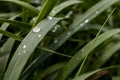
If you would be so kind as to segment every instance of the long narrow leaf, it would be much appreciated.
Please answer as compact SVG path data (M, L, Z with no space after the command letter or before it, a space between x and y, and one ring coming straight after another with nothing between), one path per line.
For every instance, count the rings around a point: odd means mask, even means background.
M22 6L23 7L24 7L37 14L39 13L39 10L36 10L38 9L33 6L25 2L18 0L0 0L0 1L4 1L7 2L5 1L15 3Z
M114 29L109 31L108 31L100 35L97 39L96 38L92 40L93 41L91 41L86 45L79 51L75 54L71 60L66 64L64 68L61 72L58 78L58 79L63 80L65 80L71 73L81 62L85 57L86 55L90 54L90 52L96 48L96 47L109 38L116 34L120 32L120 29ZM93 45L92 47L90 48L89 49L90 45ZM94 42L94 40L96 39L96 41ZM94 45L92 44L94 43L94 44Z
M11 61L10 62L10 63L5 74L4 79L5 80L18 80L21 73L28 59L32 53L39 43L44 37L47 33L57 22L61 20L61 18L55 18L51 20L47 19L44 20L37 24L35 28L33 28L33 30L28 33L28 34L23 40L14 54L14 55Z
M54 7L50 14L48 15L53 16L54 16L65 8L72 5L77 4L83 2L81 1L76 0L72 1L74 0L68 0L70 1L66 1Z

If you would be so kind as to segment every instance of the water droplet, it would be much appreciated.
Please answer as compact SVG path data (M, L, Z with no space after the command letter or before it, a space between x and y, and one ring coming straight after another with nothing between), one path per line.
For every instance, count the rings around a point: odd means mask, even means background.
M59 40L54 40L54 43L57 43L58 41Z
M83 24L80 24L80 26L83 26Z
M88 23L90 21L87 19L86 18L85 23Z
M51 20L54 19L50 16L46 17L49 19L47 20Z
M23 51L23 53L26 53L26 51Z
M22 54L20 53L19 51L18 55Z
M28 46L24 45L23 44L23 48L26 48Z
M71 32L66 33L69 35L71 35Z
M100 12L98 11L94 12L97 14Z
M35 32L35 33L40 31L41 29L39 27L35 27L34 29L33 27L33 32Z
M84 52L86 50L83 49L80 51Z
M57 12L53 11L51 12L54 14Z
M43 35L39 34L38 37L41 37Z
M52 32L56 32L56 29L53 29Z

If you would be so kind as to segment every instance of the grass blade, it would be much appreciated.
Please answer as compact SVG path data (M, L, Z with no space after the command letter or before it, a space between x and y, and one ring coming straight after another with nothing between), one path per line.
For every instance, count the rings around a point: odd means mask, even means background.
M64 42L68 40L68 38L69 38L75 33L79 30L86 24L101 13L115 3L119 1L120 0L111 0L113 1L109 0L103 0L99 2L83 14L74 21L68 29L69 30L67 30L61 34L58 38L56 38L50 46L49 49L55 50L59 48ZM30 64L32 64L31 67L31 68L28 69L31 70L33 69L34 70L33 68L35 68L50 56L51 56L51 54L47 54L47 52L44 52L44 53L40 55L37 59L33 61L34 62Z
M111 44L105 48L105 50L101 56L97 59L96 60L92 65L91 64L92 69L96 69L101 67L109 58L110 60L110 58L116 51L120 49L120 42L118 43Z
M28 34L23 40L14 54L14 55L11 61L10 62L10 63L5 74L4 79L5 80L15 80L19 79L21 73L28 59L32 53L39 43L44 37L47 33L57 22L61 20L61 18L55 18L51 20L47 19L44 20L37 24L35 28L31 31L28 33Z
M80 63L85 57L86 55L90 54L90 52L96 48L96 47L109 38L116 34L120 32L120 29L114 29L109 31L108 31L104 33L97 37L99 38L95 39L97 38L94 39L91 41L86 45L79 51L75 54L71 60L66 64L64 68L61 72L58 78L58 80L61 79L61 80L65 80L71 73ZM95 44L89 49L90 45L94 44L93 43ZM95 43L94 41L96 39Z
M54 7L50 14L48 15L53 16L54 16L65 8L72 5L81 3L81 1L76 0L72 1L74 0L68 0L70 1L66 1Z
M33 27L39 22L48 16L50 12L51 11L58 0L46 0L41 10L40 11L38 16L33 26Z
M21 41L23 38L14 34L0 29L0 33L4 35L12 38L16 40Z
M27 23L22 22L13 20L11 20L0 18L0 22L6 22L19 27L21 29L30 29L31 27L31 25Z
M104 70L117 69L120 67L120 65L114 65L116 66L112 66L100 69L95 70L88 73L85 73L73 79L74 80L85 80L89 77L98 72Z
M0 0L0 1L4 1L7 2L5 1L15 3L22 6L23 7L27 8L29 10L37 14L39 13L39 10L36 10L38 9L33 6L25 2L18 0Z

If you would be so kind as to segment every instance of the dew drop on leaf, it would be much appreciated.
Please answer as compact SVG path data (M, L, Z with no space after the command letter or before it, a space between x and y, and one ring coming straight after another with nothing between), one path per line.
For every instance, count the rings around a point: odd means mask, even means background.
M23 53L26 53L26 51L23 51Z
M54 43L57 43L58 41L59 40L54 40Z
M43 35L39 34L38 37L41 37Z
M19 51L18 55L22 54L20 53Z
M83 26L83 24L80 24L80 26Z
M85 23L88 23L90 21L87 19L86 18Z
M57 12L53 11L51 12L54 14Z
M71 35L71 32L68 32L67 35Z
M86 50L83 49L80 51L84 52Z
M40 32L41 29L39 27L35 27L35 29L34 27L32 31L36 33L39 32Z
M51 20L54 19L50 16L46 17L49 19L47 20Z
M98 11L94 12L97 14L100 12Z
M23 48L26 48L28 46L24 45L23 44Z

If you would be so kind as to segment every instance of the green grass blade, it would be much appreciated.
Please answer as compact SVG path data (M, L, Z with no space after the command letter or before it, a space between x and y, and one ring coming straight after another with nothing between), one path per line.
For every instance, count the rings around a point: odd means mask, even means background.
M55 54L66 57L71 58L73 57L71 56L60 53L54 51L46 48L44 47L38 47L39 49L50 52L51 53Z
M113 45L113 43L109 45L105 48L105 50L102 55L98 58L97 58L95 62L91 65L92 69L96 69L101 67L108 59L110 59L113 54L120 49L120 42L118 43L114 43Z
M9 18L17 14L18 13L12 13L14 12L10 13L0 13L0 18Z
M96 47L109 38L116 34L120 32L120 29L114 29L109 31L108 31L104 33L97 37L99 38L95 39L97 38L94 39L91 41L86 45L79 51L75 54L71 60L66 64L64 68L61 72L58 78L58 80L60 79L61 80L65 80L71 73L80 63L85 57L86 55L90 54L90 52L96 48ZM93 43L95 44L89 49L90 45L94 44ZM94 41L96 39L95 43Z
M10 24L8 23L3 23L0 28L2 30L6 30ZM19 13L21 14L17 14L9 18L9 20L13 20L19 16L23 14L24 13ZM0 34L0 40L2 38L2 34Z
M4 35L12 38L16 40L21 41L23 38L14 34L7 31L1 30L0 28L0 33Z
M3 43L5 44L0 48L1 55L0 53L0 66L1 64L0 69L0 80L3 80L3 77L7 63L9 55L10 51L11 52L13 45L15 41L14 39L10 38L5 42L7 43Z
M75 33L79 30L86 24L101 13L109 7L115 3L119 1L117 0L111 0L113 1L109 0L103 0L99 2L98 3L83 14L74 21L70 27L71 28L67 28L69 29L67 30L61 34L58 38L56 38L50 46L49 48L53 50L55 50L59 48L64 42L68 40L68 38L69 38ZM35 61L32 61L35 63L31 63L33 67L34 66L35 66L34 69L36 67L45 60L51 55L47 54L49 55L46 55L46 52L45 52L39 56ZM44 56L44 60L43 59ZM42 61L41 59L42 57Z
M18 48L14 54L14 55L11 61L10 62L10 63L5 74L4 79L5 80L18 80L23 69L28 59L32 53L39 43L44 37L51 28L58 22L63 18L55 18L51 20L47 19L44 20L37 24L35 28L32 29L34 30L31 30L28 34L22 41Z
M105 68L99 69L86 73L83 74L73 79L74 80L85 80L89 77L98 72L104 70L117 69L120 67L120 65L116 65L114 66L107 67Z
M33 27L39 22L48 16L50 12L51 11L58 0L46 0L43 6L40 11L38 16L33 26Z
M11 20L0 18L0 22L6 22L19 27L21 29L30 29L31 27L31 25L27 23L22 22L14 20Z
M27 8L29 10L37 14L39 13L39 10L33 6L25 2L18 0L0 0L0 1L11 2L22 6L23 7Z
M43 71L41 72L39 76L41 77L39 78L42 78L50 74L51 73L52 73L60 69L64 66L66 62L60 62L62 63L58 63L53 65L49 67Z
M72 0L68 0L70 1L66 1L54 7L50 14L48 15L53 16L54 16L65 8L72 5L81 3L83 1L73 0L75 1Z

